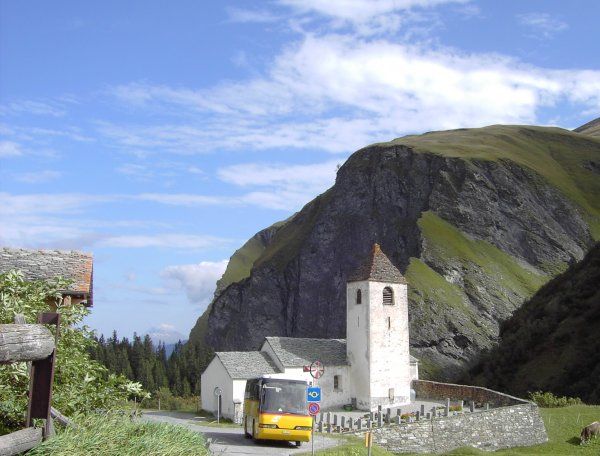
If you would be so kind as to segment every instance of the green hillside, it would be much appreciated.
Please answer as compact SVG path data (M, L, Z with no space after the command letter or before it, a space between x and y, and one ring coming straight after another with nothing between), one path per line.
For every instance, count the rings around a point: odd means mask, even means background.
M528 392L537 390L550 391L555 394L580 397L586 402L600 404L600 243L597 243L582 261L572 266L564 273L556 277L543 287L502 325L500 345L490 353L472 372L478 383L494 388L508 391L523 396Z
M573 130L578 133L596 137L600 137L600 118L597 118Z

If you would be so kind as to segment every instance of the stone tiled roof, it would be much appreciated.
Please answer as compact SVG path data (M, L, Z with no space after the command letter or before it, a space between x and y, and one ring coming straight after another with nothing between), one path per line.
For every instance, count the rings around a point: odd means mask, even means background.
M266 340L272 348L284 367L298 367L308 365L317 360L321 361L326 366L341 366L347 364L346 351L346 339L340 339L297 338L283 337L266 337Z
M368 280L380 282L395 283L406 284L406 280L397 268L393 265L389 259L382 251L379 244L374 244L371 253L365 262L353 273L348 277L348 282L361 281Z
M15 269L21 270L27 280L46 280L55 278L59 276L74 281L65 292L69 294L82 294L87 296L89 306L91 305L93 282L93 258L92 254L78 251L36 250L9 248L1 248L0 253L0 274Z
M216 352L215 354L219 359L232 379L245 379L257 377L267 374L272 374L280 372L274 363L266 353L257 351L248 351L246 352Z

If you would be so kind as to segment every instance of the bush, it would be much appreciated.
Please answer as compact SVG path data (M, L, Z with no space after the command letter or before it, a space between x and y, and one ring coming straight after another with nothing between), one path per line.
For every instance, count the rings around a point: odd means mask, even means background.
M582 403L581 398L564 397L566 396L560 397L556 396L550 392L545 392L537 391L529 394L529 399L534 402L540 407L546 408L550 408L563 407L575 405L581 405Z
M93 414L75 417L77 429L69 428L61 432L55 437L46 441L27 454L32 456L41 455L71 456L76 455L101 454L107 456L136 456L140 455L151 456L208 455L202 435L182 427L163 423L146 423L133 420L127 415L112 413L107 414Z
M151 398L143 400L140 405L144 408L155 409L159 409L159 398L160 400L160 409L165 410L180 411L197 412L199 409L199 396L192 396L184 397L174 396L168 388L163 387L158 391L153 394Z
M15 314L23 314L27 323L36 323L39 313L51 310L49 302L54 302L61 319L60 335L57 350L52 405L67 416L96 409L108 409L123 405L130 396L142 397L146 396L139 383L130 382L126 377L109 374L107 369L99 363L90 359L88 352L89 347L95 343L87 326L81 324L84 317L90 312L82 305L63 305L60 290L68 287L69 283L61 278L50 281L26 281L19 271L11 271L0 275L0 323L6 324L13 323ZM0 435L23 427L27 405L29 385L28 371L25 363L14 363L0 366ZM50 330L54 332L54 328L50 326Z

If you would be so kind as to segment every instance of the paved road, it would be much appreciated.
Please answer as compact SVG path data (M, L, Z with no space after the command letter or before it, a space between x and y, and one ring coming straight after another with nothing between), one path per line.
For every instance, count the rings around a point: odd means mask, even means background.
M241 427L227 428L203 426L201 417L196 417L193 413L160 411L145 411L141 419L146 421L163 422L184 426L191 430L202 433L210 444L211 455L233 455L237 456L250 455L274 455L283 456L296 455L310 451L311 443L305 443L298 449L293 443L283 442L264 442L258 443L244 437ZM339 444L339 440L326 437L318 434L315 439L315 449L321 449L333 447Z

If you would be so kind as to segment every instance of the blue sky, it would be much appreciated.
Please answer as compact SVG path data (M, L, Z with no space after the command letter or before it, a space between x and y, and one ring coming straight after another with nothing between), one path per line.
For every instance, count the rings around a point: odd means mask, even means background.
M328 0L276 0L260 2L54 1L1 0L0 5L0 244L19 247L79 249L95 253L95 306L87 324L106 334L114 329L124 335L149 331L187 333L208 303L229 256L255 232L294 213L315 196L333 184L336 167L354 151L370 143L431 130L505 123L556 125L571 129L600 115L599 1Z

